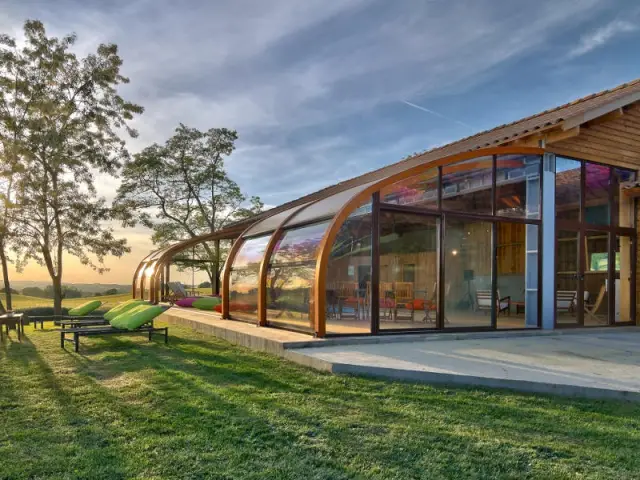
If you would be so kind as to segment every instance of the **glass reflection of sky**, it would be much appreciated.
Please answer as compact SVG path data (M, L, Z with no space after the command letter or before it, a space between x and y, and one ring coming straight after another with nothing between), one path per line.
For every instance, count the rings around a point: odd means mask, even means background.
M272 263L285 263L306 261L314 259L319 244L330 222L323 222L304 227L290 230L285 233L276 246L272 259Z
M259 265L262 259L268 242L270 238L270 234L267 235L246 240L241 247L234 261L233 266L234 269Z
M579 169L580 167L580 162L578 161L561 157L556 157L556 173L560 173L565 171Z

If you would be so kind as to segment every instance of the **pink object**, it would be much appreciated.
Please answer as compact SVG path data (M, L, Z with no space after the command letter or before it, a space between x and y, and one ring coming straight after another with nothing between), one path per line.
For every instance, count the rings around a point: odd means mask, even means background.
M193 307L192 303L201 297L186 297L175 302L176 305L182 307L192 308Z

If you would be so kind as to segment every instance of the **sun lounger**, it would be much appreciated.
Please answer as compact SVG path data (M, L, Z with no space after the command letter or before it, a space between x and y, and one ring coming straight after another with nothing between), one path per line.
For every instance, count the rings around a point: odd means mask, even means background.
M188 297L188 294L183 284L179 282L170 282L166 284L170 291L169 295L167 295L166 300L171 304L169 305L174 305L177 300Z
M164 343L168 344L168 327L155 327L151 325L146 325L133 330L120 329L109 326L96 326L92 327L88 326L76 328L64 329L60 329L60 334L61 348L65 349L65 343L69 342L73 344L75 353L79 351L80 337L116 335L147 334L150 342L154 333L160 333L164 335Z
M94 324L92 325L87 322L79 323L65 323L60 330L60 335L61 347L65 348L65 342L72 342L74 345L74 349L77 353L81 336L96 336L111 335L115 334L122 335L145 333L149 335L150 341L153 333L157 332L164 333L165 337L165 344L168 340L168 331L167 327L155 327L153 323L155 318L163 312L165 308L153 305L143 304L124 312L109 320L109 325L105 324Z

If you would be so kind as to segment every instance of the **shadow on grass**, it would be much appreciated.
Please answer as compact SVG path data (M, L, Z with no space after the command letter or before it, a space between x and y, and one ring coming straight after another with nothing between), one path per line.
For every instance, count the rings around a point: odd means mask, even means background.
M43 360L32 345L28 353L41 373L37 378L44 396L51 390L56 405L70 403L70 417L83 417L89 425L101 427L107 442L120 441L114 452L126 451L128 475L196 477L214 473L232 478L354 478L403 478L509 476L528 476L538 462L557 476L563 466L574 472L589 468L598 461L605 472L617 464L623 473L638 467L638 460L622 458L632 454L633 437L638 431L638 406L616 402L596 402L468 388L452 388L324 374L272 357L172 327L169 346L134 338L91 338L82 345L80 355L60 351L57 334L38 333L33 340L47 358ZM75 380L72 391L53 377L66 378L47 364L53 362L63 366ZM6 353L16 370L26 364L13 353ZM120 472L123 466L115 460L111 470ZM132 450L128 438L137 438Z

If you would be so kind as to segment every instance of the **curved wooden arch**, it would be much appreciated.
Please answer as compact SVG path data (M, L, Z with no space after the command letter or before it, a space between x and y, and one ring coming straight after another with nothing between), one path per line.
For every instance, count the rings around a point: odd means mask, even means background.
M286 225L302 211L322 200L329 197L325 197L303 205L298 208L284 219L278 226L272 235L266 247L260 266L258 280L258 326L265 326L267 321L266 283L269 263L274 249L281 237Z
M132 298L135 299L136 297L137 288L138 276L140 273L142 267L145 266L148 260L156 251L150 253L140 261L135 271L134 272L132 283Z
M326 333L325 303L326 303L325 293L327 270L330 252L340 228L354 209L361 205L366 199L371 197L373 193L388 185L407 179L429 169L485 156L513 154L544 155L545 149L533 147L515 147L494 147L464 152L441 158L437 160L416 166L389 176L371 185L355 195L340 209L331 222L319 246L316 264L314 284L315 306L315 332L317 337L324 337Z
M149 277L149 287L150 293L149 298L152 303L157 303L156 299L157 287L155 279L156 274L162 267L160 260L164 254L170 247L165 247L158 250L151 255L147 261L140 280L141 286L140 285L141 293L141 299L144 299L144 289L146 278ZM152 271L147 275L147 268L152 268Z

